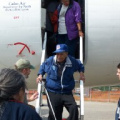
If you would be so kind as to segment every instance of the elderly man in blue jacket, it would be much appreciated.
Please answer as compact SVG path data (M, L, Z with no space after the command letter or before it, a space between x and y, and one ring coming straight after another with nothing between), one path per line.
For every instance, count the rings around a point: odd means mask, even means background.
M40 67L40 69L38 73L37 82L42 81L43 76L46 72L47 74L45 86L48 92L53 109L57 120L62 120L63 105L64 106L65 106L69 113L69 115L68 120L78 120L78 109L74 98L72 92L75 86L75 81L73 76L74 72L78 71L80 74L80 80L85 80L84 73L84 67L82 63L78 60L77 61L74 57L68 56L68 48L66 44L58 44L56 47L56 51L53 52L57 55L49 57ZM49 105L49 113L48 120L55 120L51 109Z

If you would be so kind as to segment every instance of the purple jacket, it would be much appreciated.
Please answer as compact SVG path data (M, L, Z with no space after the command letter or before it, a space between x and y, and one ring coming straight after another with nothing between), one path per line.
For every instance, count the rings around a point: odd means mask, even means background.
M77 2L73 1L72 0L66 12L65 16L65 20L67 31L68 36L69 40L75 39L75 38L79 36L77 24L78 22L82 22L81 15L81 10L80 6ZM61 3L59 7L58 5L58 11L60 14L60 12L62 5Z

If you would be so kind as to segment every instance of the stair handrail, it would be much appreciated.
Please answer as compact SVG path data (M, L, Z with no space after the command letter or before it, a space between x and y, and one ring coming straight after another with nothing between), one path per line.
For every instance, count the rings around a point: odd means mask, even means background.
M42 84L40 81L38 84L38 89L37 90L39 94L38 98L36 100L36 107L35 108L37 113L41 116L41 109L40 105L42 104L42 93L41 95L42 89ZM46 49L47 39L47 32L45 32L43 46L42 47L41 60L41 65L45 60Z
M84 120L84 84L83 80L80 80L80 120ZM80 36L80 43L79 41L80 53L79 51L80 54L79 55L81 63L83 63L83 37Z

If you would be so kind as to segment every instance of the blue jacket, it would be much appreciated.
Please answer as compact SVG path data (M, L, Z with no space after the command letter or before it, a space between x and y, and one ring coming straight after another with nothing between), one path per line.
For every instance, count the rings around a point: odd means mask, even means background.
M35 110L32 109L32 108L25 104L16 102L9 101L4 104L6 104L5 107L4 111L0 119L1 120L42 120L38 114L37 114Z
M43 74L47 73L46 82L46 84L45 84L48 91L56 93L71 93L75 86L74 76L73 78L73 76L74 72L78 71L80 72L84 72L84 67L82 63L74 58L70 56L69 55L66 59L65 65L63 69L62 74L60 79L58 79L57 70L58 68L56 62L56 56L51 56L53 57L49 57L40 67L40 71L39 69L38 75L45 75Z

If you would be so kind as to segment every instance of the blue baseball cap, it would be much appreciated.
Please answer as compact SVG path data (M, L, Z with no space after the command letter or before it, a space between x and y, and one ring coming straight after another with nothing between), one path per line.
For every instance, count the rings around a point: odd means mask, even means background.
M56 47L56 51L52 52L54 53L57 53L68 52L68 46L65 44L57 44Z

